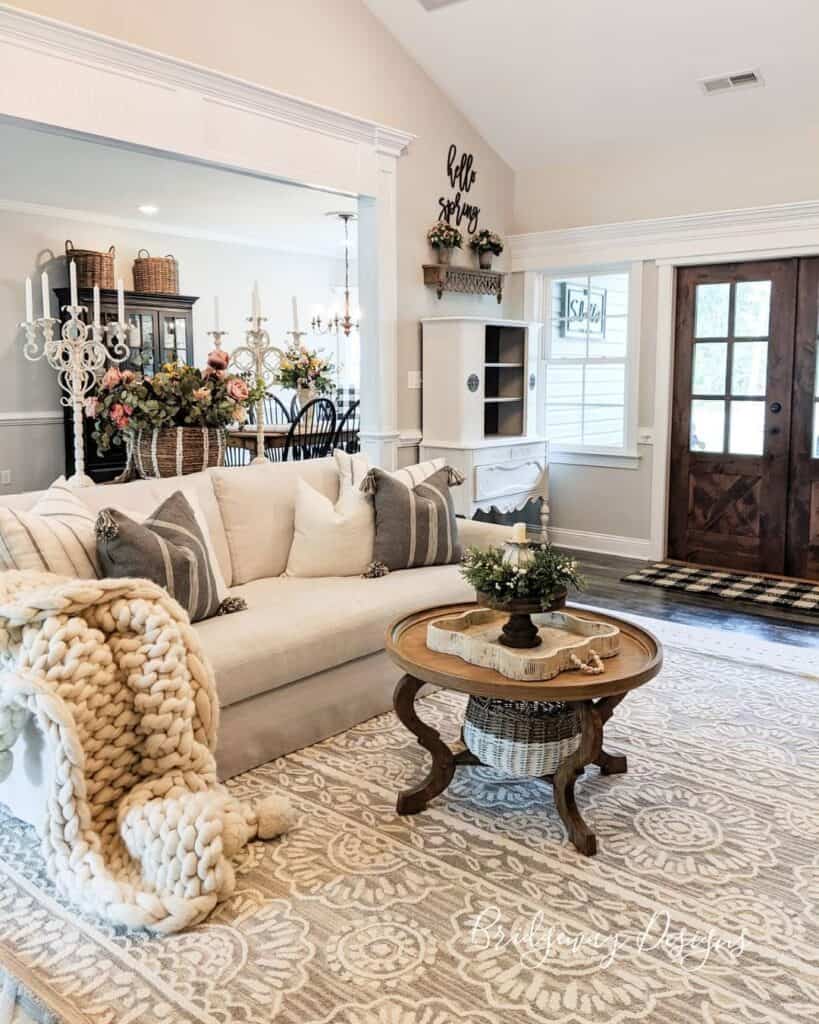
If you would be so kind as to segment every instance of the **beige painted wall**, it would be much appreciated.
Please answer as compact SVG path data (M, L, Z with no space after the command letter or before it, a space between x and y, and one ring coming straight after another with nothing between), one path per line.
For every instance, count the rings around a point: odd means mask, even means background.
M312 0L296 3L264 3L257 0L234 0L229 4L202 4L201 0L144 0L138 5L97 0L19 0L18 6L285 92L414 133L419 137L398 164L399 282L398 424L404 430L420 428L420 392L407 389L407 371L420 368L419 318L430 315L466 313L498 315L495 301L453 296L440 301L422 283L420 265L431 257L423 235L437 215L437 197L446 192L445 161L450 142L474 154L478 177L469 197L482 208L481 224L505 233L511 226L513 173L371 13L359 0Z
M730 122L726 118L726 132L721 136L698 139L691 136L558 149L549 165L516 172L513 229L516 233L706 212L729 210L816 199L819 195L819 127L816 123L785 129L767 125L765 131L751 136L730 135Z

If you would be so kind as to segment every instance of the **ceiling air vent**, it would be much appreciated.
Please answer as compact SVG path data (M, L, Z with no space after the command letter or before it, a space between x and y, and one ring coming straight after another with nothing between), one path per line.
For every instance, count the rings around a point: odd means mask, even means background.
M457 3L464 2L464 0L419 0L420 4L428 11L433 11Z
M735 89L753 86L760 86L764 84L761 74L756 70L751 70L723 75L701 80L700 85L707 95L731 91Z

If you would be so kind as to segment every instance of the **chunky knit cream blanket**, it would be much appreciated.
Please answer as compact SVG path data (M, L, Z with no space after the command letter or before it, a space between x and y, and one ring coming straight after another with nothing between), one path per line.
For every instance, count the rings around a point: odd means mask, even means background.
M286 798L276 795L254 809L242 805L218 783L213 752L217 733L218 703L212 672L184 610L161 588L145 580L73 580L32 572L0 573L0 780L12 769L11 749L29 715L34 716L46 740L54 770L49 783L44 848L48 871L60 892L79 907L120 925L171 933L203 920L218 902L231 895L236 881L230 859L252 837L269 838L287 830L290 814Z

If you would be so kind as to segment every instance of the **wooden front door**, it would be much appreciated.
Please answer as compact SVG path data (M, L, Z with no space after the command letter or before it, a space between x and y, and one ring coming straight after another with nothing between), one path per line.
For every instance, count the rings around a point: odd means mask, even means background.
M676 340L669 502L669 558L753 572L784 573L786 561L793 377L798 260L780 260L679 269L677 285ZM812 341L815 349L816 321L814 316Z
M819 334L819 258L799 260L799 276L790 451L789 507L786 554L786 572L790 575L819 580L819 363L817 359L817 338Z

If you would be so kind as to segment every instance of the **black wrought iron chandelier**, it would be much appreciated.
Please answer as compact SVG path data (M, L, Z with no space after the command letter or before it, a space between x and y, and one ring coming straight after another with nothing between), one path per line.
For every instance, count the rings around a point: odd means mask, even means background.
M356 219L356 214L349 212L335 212L327 215L340 217L344 224L344 254L345 270L344 303L343 314L329 312L326 320L319 314L314 316L311 321L311 328L314 333L325 334L337 333L340 329L348 337L353 330L359 330L360 322L358 314L353 315L350 302L349 273L349 222Z

